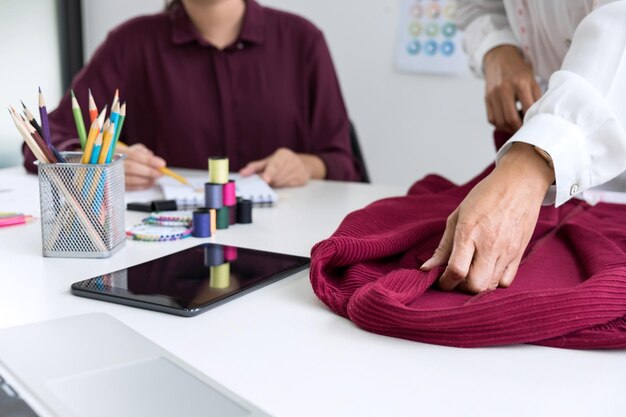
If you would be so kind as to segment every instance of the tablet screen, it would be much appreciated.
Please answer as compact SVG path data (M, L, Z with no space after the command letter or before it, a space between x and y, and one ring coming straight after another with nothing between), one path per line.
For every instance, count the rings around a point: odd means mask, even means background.
M182 315L194 315L208 308L266 284L273 282L308 267L309 258L208 243L122 270L78 282L72 285L72 294L94 298Z

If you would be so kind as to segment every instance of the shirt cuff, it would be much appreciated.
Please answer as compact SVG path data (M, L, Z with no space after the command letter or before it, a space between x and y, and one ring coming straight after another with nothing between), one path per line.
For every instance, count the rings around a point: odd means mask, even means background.
M484 58L487 53L488 52L496 47L504 45L511 45L519 48L520 46L513 33L509 28L506 28L493 31L483 35L480 40L476 39L473 41L469 39L466 40L468 46L467 50L472 51L469 55L469 64L475 75L482 78L484 74L483 67Z
M544 199L544 205L554 204L558 207L574 196L590 188L591 184L591 175L590 170L591 160L585 144L585 138L580 128L574 124L559 117L548 114L539 114L526 121L522 127L507 142L499 151L496 158L497 163L510 148L513 142L522 142L536 146L546 151L553 160L556 185L550 187Z

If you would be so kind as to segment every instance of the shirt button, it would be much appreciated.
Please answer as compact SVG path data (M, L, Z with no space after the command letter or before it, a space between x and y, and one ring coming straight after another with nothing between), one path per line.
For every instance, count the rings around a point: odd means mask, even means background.
M573 196L576 194L577 194L579 188L578 184L573 184L570 189L570 195Z
M566 48L567 46L568 48L571 46L572 40L570 38L567 38L565 41Z
M241 42L239 42L236 47L237 47L238 50L240 50L244 49L244 44Z

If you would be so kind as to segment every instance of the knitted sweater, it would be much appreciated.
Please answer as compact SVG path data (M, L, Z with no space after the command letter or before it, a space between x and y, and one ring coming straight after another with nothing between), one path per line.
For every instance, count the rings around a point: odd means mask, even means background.
M592 206L575 199L558 208L543 206L537 225L514 282L510 287L474 295L454 291L442 292L433 285L444 270L439 268L426 273L418 269L433 253L443 233L447 216L455 209L475 184L489 172L490 168L466 185L457 186L438 176L429 176L413 185L406 196L380 200L347 216L333 235L313 247L310 277L315 294L329 307L367 331L423 342L460 347L473 347L525 343L567 348L626 348L626 206L607 204Z

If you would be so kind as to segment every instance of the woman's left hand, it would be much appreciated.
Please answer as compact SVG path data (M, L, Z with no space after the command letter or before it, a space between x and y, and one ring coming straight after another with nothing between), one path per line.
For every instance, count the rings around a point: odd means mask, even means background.
M266 158L248 163L245 167L240 170L241 176L247 176L256 173L260 175L262 179L272 186L277 187L299 186L304 185L312 178L323 178L325 175L325 168L324 164L320 158L314 155L304 154L298 154L286 148L280 148Z

